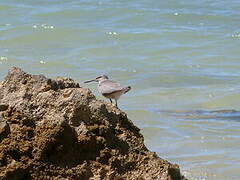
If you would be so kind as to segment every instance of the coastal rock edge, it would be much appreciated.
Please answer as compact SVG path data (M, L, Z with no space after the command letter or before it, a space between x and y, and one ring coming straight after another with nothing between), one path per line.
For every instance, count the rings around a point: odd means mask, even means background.
M70 78L58 78L55 80L47 78L42 75L32 75L25 72L18 68L12 67L4 81L0 83L0 179L9 179L13 180L28 179L79 179L83 180L88 179L150 179L173 180L180 180L184 179L180 172L179 166L171 163L158 157L155 152L151 152L144 146L144 139L139 129L128 118L126 114L112 105L101 100L97 100L90 90L80 87L80 85Z

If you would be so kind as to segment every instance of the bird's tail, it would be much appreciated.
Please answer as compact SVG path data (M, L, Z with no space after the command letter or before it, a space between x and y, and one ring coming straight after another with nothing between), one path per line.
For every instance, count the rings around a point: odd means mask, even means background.
M124 94L131 90L131 86L127 86L129 87L125 87L124 90Z

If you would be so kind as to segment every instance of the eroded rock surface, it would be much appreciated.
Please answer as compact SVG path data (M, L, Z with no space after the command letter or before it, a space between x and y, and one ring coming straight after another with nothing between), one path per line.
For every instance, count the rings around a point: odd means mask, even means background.
M144 140L137 127L128 119L126 114L118 109L109 104L102 101L96 100L95 96L87 89L79 87L79 84L68 78L58 78L55 80L49 79L41 75L31 75L24 72L18 68L12 68L6 78L0 85L0 179L18 180L23 179L79 179L83 180L88 179L145 179L178 180L182 179L178 165L172 164L158 157L155 153L148 151L144 144Z

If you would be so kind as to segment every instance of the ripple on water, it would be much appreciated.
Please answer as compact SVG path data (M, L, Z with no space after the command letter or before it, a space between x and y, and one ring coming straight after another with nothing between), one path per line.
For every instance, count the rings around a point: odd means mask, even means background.
M36 74L44 74L49 77L68 76L80 82L100 74L106 74L124 84L132 86L132 90L120 99L119 105L139 127L144 135L148 148L174 163L178 163L190 179L238 180L239 169L240 123L239 109L240 105L239 98L240 67L239 58L239 12L240 4L234 0L224 1L193 1L189 0L177 1L164 1L144 0L140 1L91 1L85 0L81 1L65 0L60 2L47 0L37 1L30 0L22 1L10 0L12 1L0 1L0 64L0 79L5 76L10 66L20 66L26 71ZM103 98L96 92L96 86L89 86L98 97ZM214 111L223 109L233 109L236 111ZM174 111L178 109L183 111Z

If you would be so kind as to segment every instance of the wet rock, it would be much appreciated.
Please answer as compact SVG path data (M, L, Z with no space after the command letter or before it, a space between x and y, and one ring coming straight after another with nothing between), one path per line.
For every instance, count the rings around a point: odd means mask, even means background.
M108 103L96 99L94 95L87 89L79 87L79 84L68 78L49 79L42 75L34 75L28 74L17 68L12 68L0 87L0 103L9 105L2 111L3 117L0 122L0 179L99 179L146 179L179 180L184 179L181 174L178 166L160 158L156 154L149 151L144 144L144 139L139 130L128 118L126 114Z

